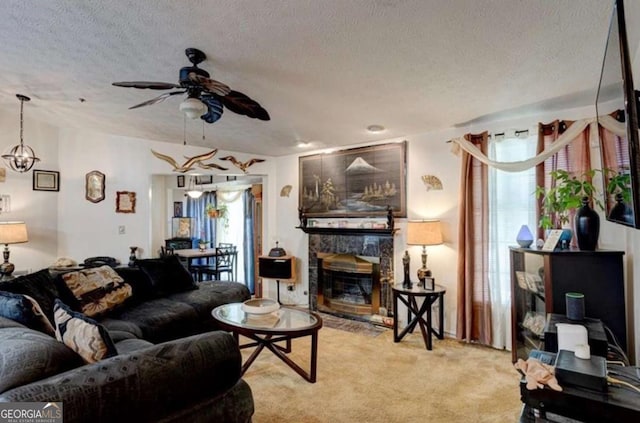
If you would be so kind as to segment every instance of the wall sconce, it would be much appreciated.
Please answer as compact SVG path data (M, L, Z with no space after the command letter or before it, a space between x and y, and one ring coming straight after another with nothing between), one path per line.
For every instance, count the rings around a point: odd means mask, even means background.
M16 95L20 102L20 144L10 149L9 153L1 155L2 157L7 163L12 170L22 173L29 171L36 162L40 161L40 159L36 157L32 148L27 145L24 145L23 138L23 105L25 101L30 101L29 97L19 94Z

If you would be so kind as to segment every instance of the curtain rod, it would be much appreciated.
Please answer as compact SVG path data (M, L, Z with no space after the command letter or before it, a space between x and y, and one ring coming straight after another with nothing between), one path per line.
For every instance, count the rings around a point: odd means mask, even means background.
M524 129L526 130L515 130L514 133L515 137L519 137L522 134L527 134L529 133L529 129ZM504 136L505 134L505 132L500 132L498 133L490 133L489 132L488 137ZM446 143L450 143L454 140L450 139L445 142Z

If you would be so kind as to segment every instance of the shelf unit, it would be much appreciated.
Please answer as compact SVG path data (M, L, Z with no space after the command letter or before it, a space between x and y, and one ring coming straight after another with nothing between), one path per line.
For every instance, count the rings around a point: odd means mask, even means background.
M516 362L518 358L526 359L532 349L544 349L544 333L540 333L540 319L546 320L548 313L566 314L565 293L570 292L582 292L585 296L585 317L601 319L612 331L621 347L627 352L626 321L623 264L623 251L600 250L596 251L556 250L551 252L525 248L510 247L511 271L512 327L512 361ZM538 320L532 321L533 315Z

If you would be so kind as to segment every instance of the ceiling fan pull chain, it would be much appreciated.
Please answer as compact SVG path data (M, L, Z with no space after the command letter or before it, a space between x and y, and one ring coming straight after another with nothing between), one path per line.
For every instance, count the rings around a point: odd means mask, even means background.
M204 119L202 122L202 140L204 144L205 141L205 130Z
M187 115L183 114L183 145L186 146L186 116Z

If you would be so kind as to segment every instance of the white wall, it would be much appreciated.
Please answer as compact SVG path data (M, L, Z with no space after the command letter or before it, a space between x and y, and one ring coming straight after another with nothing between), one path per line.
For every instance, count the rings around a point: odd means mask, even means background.
M20 174L7 170L6 182L0 184L0 194L11 195L12 212L0 215L0 220L24 220L27 224L30 242L11 246L11 260L16 266L16 270L37 270L49 266L59 257L68 257L78 261L90 256L105 255L116 257L123 263L128 263L130 245L139 247L138 258L153 257L170 233L166 231L172 211L165 210L167 192L166 179L155 175L175 175L168 164L153 157L150 152L151 148L174 157L190 156L202 153L208 149L96 133L65 128L56 128L27 118L27 110L25 105L25 140L43 160L34 168L60 171L60 192L31 191L32 173ZM85 173L97 169L106 175L106 199L97 204L85 200ZM0 123L7 145L0 147L3 151L19 142L19 116L0 112ZM137 197L135 213L116 213L116 191L134 191ZM252 166L251 171L256 174L267 174L272 171L274 161L266 156L267 161ZM217 155L231 154L243 161L251 157L243 154L224 150ZM273 225L265 230L265 237L273 230ZM119 234L119 226L125 226L125 234ZM264 209L272 208L267 197ZM232 167L226 174L237 174ZM269 178L264 178L267 190Z
M0 182L0 194L11 195L11 211L0 215L0 221L24 221L27 226L29 243L10 245L10 261L16 266L16 271L36 271L43 267L43 263L52 264L56 257L59 212L58 207L60 194L58 192L32 191L32 182L33 172L17 173L7 169L5 182ZM52 126L35 121L28 102L24 104L24 143L32 147L41 161L34 165L34 169L59 171L58 154L59 130ZM16 101L16 113L0 113L0 127L2 131L0 150L3 154L19 143L19 102ZM67 189L63 181L60 185L60 191Z

